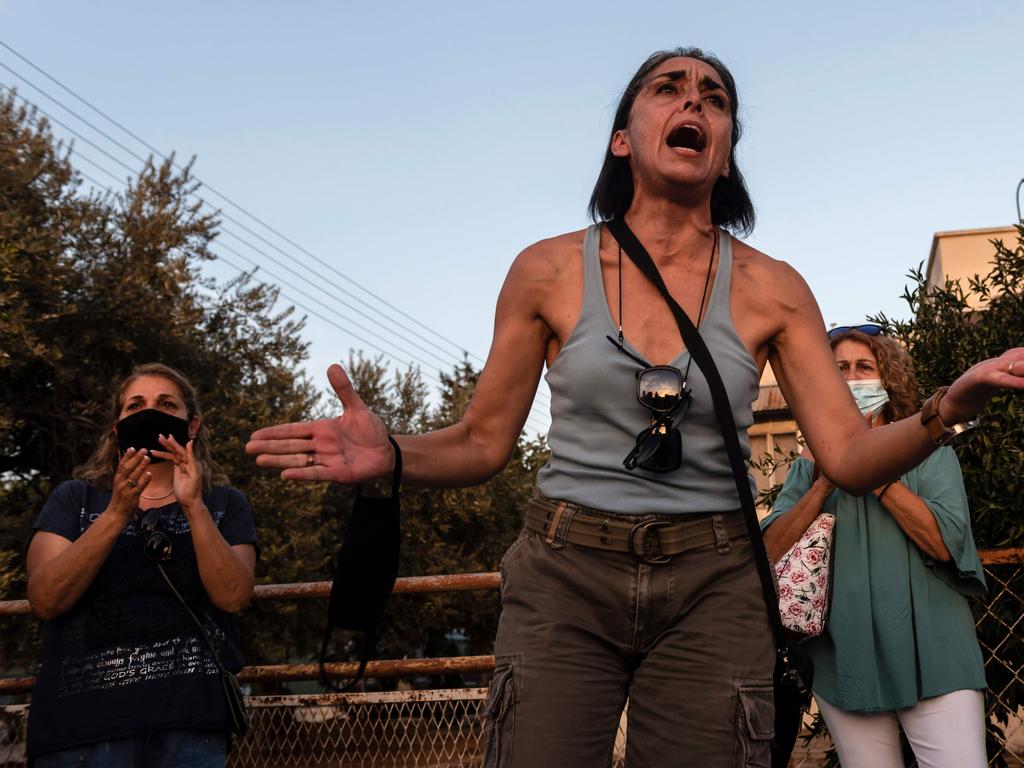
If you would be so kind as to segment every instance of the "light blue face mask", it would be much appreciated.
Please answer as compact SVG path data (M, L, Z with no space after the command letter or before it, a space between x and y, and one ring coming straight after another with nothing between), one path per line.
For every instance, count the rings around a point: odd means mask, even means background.
M847 381L856 403L863 415L867 416L878 412L889 400L889 396L880 379L860 379Z

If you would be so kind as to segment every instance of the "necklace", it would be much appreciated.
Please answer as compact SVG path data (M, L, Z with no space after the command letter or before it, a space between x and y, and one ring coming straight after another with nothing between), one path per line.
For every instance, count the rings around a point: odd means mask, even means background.
M718 230L715 226L712 240L710 257L701 298L700 306L695 326L699 328L709 284L715 253L718 243ZM622 251L621 244L618 244L618 306L619 312L618 335L618 348L623 351L624 341L622 319L623 312L622 307ZM687 362L687 367L684 376L684 383L687 378L692 360L692 355Z
M160 500L171 496L174 492L173 488L166 493L162 495L156 496L148 496L144 494L140 494L140 498L148 500Z

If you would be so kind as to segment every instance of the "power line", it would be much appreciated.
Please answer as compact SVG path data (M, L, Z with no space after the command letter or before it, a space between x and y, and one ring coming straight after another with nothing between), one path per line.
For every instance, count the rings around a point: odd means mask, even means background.
M6 64L0 61L0 66L27 84L34 89L62 107L66 111L81 122L133 157L141 162L145 163L147 158L139 155L81 116L40 88Z
M121 161L80 133L51 115L40 107L19 94L10 87L0 83L0 88L4 88L26 103L36 109L49 120L63 128L76 137L103 154L107 158L116 163L130 172L134 175L137 171ZM317 287L340 304L354 310L354 307L327 293L321 285L298 273L286 266L269 254L253 245L230 230L222 226L221 231L235 238L248 247L277 264L308 283ZM107 169L89 158L80 152L72 149L74 153L113 178L122 181ZM433 356L444 365L450 364L450 361L436 356L431 352L414 343L412 344L422 351ZM352 295L336 284L328 283L349 295ZM414 357L425 365L432 366L433 364ZM259 264L250 258L248 260L255 265L259 267ZM351 322L358 324L349 317L341 315ZM404 350L400 350L404 354L410 354ZM242 227L252 234L246 227ZM376 335L374 331L368 331ZM388 333L394 333L389 330Z
M145 163L149 160L139 155L81 116L62 102L2 62L0 67L7 70L84 124L140 162ZM189 193L202 204L221 217L230 221L252 236L276 250L284 256L312 272L308 266L296 258L222 210L214 206L196 193ZM332 286L374 312L386 322L394 324L406 332L435 347L448 356L452 353L412 329L398 322L360 297L336 283L332 283ZM81 134L54 117L48 112L19 94L21 99L32 106L53 122L78 137L113 161L133 172L134 170ZM174 167L185 170L182 166L154 150L160 156L172 163ZM262 255L269 256L243 240L244 242ZM205 186L198 177L193 177L198 184ZM470 354L461 349L460 354ZM13 92L9 85L4 87ZM216 191L208 186L211 191Z
M374 336L381 338L375 331L363 325L333 308L328 306L322 301L303 290L289 283L278 275L267 269L251 258L223 243L215 243L214 248L226 250L247 261L255 267L261 269L278 283L299 293L311 301L315 302L328 311L335 312L353 325ZM412 359L427 367L431 367L435 365L401 348L396 346L401 353L407 355ZM275 261L281 268L294 272L286 266ZM387 354L384 350L374 345L376 349ZM441 361L443 365L448 365L447 361ZM432 354L421 348L417 347L428 354ZM218 258L222 258L226 262L222 255L218 254ZM300 275L300 279L306 279Z
M457 345L359 284L331 265L288 238L232 200L201 180L198 176L192 176L197 182L279 237L358 288L453 346ZM185 169L151 145L5 43L0 41L2 46L78 100L154 153L181 170ZM140 162L145 163L149 160L136 153L70 108L58 99L1 61L0 66L52 101L71 115ZM199 202L289 259L312 271L307 265L242 223L193 192L192 194ZM377 314L387 323L391 323L447 354L451 354L430 340L399 322L336 283L330 283L333 287ZM18 96L53 121L134 174L135 170L119 160L96 144L23 97ZM265 257L282 266L280 262L223 227L222 229ZM538 390L536 399L549 406L547 395ZM460 352L481 362L486 362L477 355L460 348ZM410 342L419 349L441 360L418 344ZM331 297L351 309L356 308L339 299ZM314 283L319 289L324 290L319 283ZM288 271L299 276L293 269ZM301 278L313 284L308 278Z
M352 333L350 329L340 325L333 319L314 310L297 301L277 287L254 279L255 270L245 269L219 253L217 258L239 273L245 280L250 280L260 287L272 289L287 301L331 326L380 352L393 362L402 362L411 368L417 368L422 377L443 388L444 384L438 377L413 366L412 361L399 359L394 353ZM113 196L114 191L111 187L98 181L83 171L76 171L96 187ZM76 156L122 183L113 173L81 153L73 151ZM539 434L544 434L547 430L535 420L531 418L531 414L526 417L526 424ZM227 247L231 252L248 260L245 256ZM323 302L313 299L323 306ZM217 247L224 247L222 243Z
M454 347L461 353L467 354L480 362L486 361L434 330L430 328L398 307L379 296L283 234L221 192L196 177L197 182L287 243L380 302ZM111 117L45 70L33 62L2 40L0 45L80 102L141 144L149 150L166 161L168 157L136 134ZM37 90L56 102L53 98L21 76L14 73L20 78ZM175 167L182 168L178 164L174 163ZM5 65L6 70L13 71Z
M113 162L116 163L134 175L136 175L138 171L111 154L94 142L52 115L37 105L20 94L13 88L1 82L0 87L12 94L16 98L21 99L24 103L40 113L49 121L59 126L98 151Z
M411 359L404 359L390 350L384 348L362 337L336 321L303 304L278 288L253 278L255 270L245 270L221 254L216 254L217 258L222 261L247 279L252 279L260 286L274 288L278 295L290 303L363 344L381 353L394 362L402 363L411 368L418 368L422 376L442 388L444 385L440 378L413 365L413 359L430 368L430 364L411 354ZM335 310L309 294L274 275L248 257L220 242L214 247L223 248L248 261L269 274L278 282L314 301L334 314ZM121 184L127 183L104 166L75 148L70 148L70 152ZM113 195L115 190L81 171L75 171L97 188ZM543 434L547 431L534 418L532 412L527 416L526 423L539 434ZM346 317L345 319L363 330L375 335L372 331ZM14 94L31 106L36 106L19 95ZM409 355L407 351L399 349L402 354Z

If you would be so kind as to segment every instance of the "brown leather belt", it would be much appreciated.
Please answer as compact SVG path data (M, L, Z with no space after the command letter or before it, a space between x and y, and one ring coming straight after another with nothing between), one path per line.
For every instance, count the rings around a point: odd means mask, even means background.
M742 512L738 510L720 513L704 513L680 515L626 515L609 513L563 501L556 501L535 495L527 505L524 520L525 528L544 535L549 544L569 543L584 547L631 554L644 563L659 564L667 562L672 556L711 545L720 545L730 540L744 537L748 534Z

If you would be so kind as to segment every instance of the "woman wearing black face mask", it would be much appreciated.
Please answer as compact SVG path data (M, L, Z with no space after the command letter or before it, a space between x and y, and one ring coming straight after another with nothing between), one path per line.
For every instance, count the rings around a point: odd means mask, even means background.
M138 366L121 385L113 403L112 424L90 459L52 493L36 522L28 550L28 596L34 613L48 623L41 668L33 695L28 732L28 756L36 767L87 764L91 766L178 766L216 766L224 765L227 743L228 717L218 668L194 622L165 581L158 563L204 628L223 666L235 672L243 666L231 614L247 605L254 583L256 536L251 507L212 461L194 388L180 372L158 363Z

